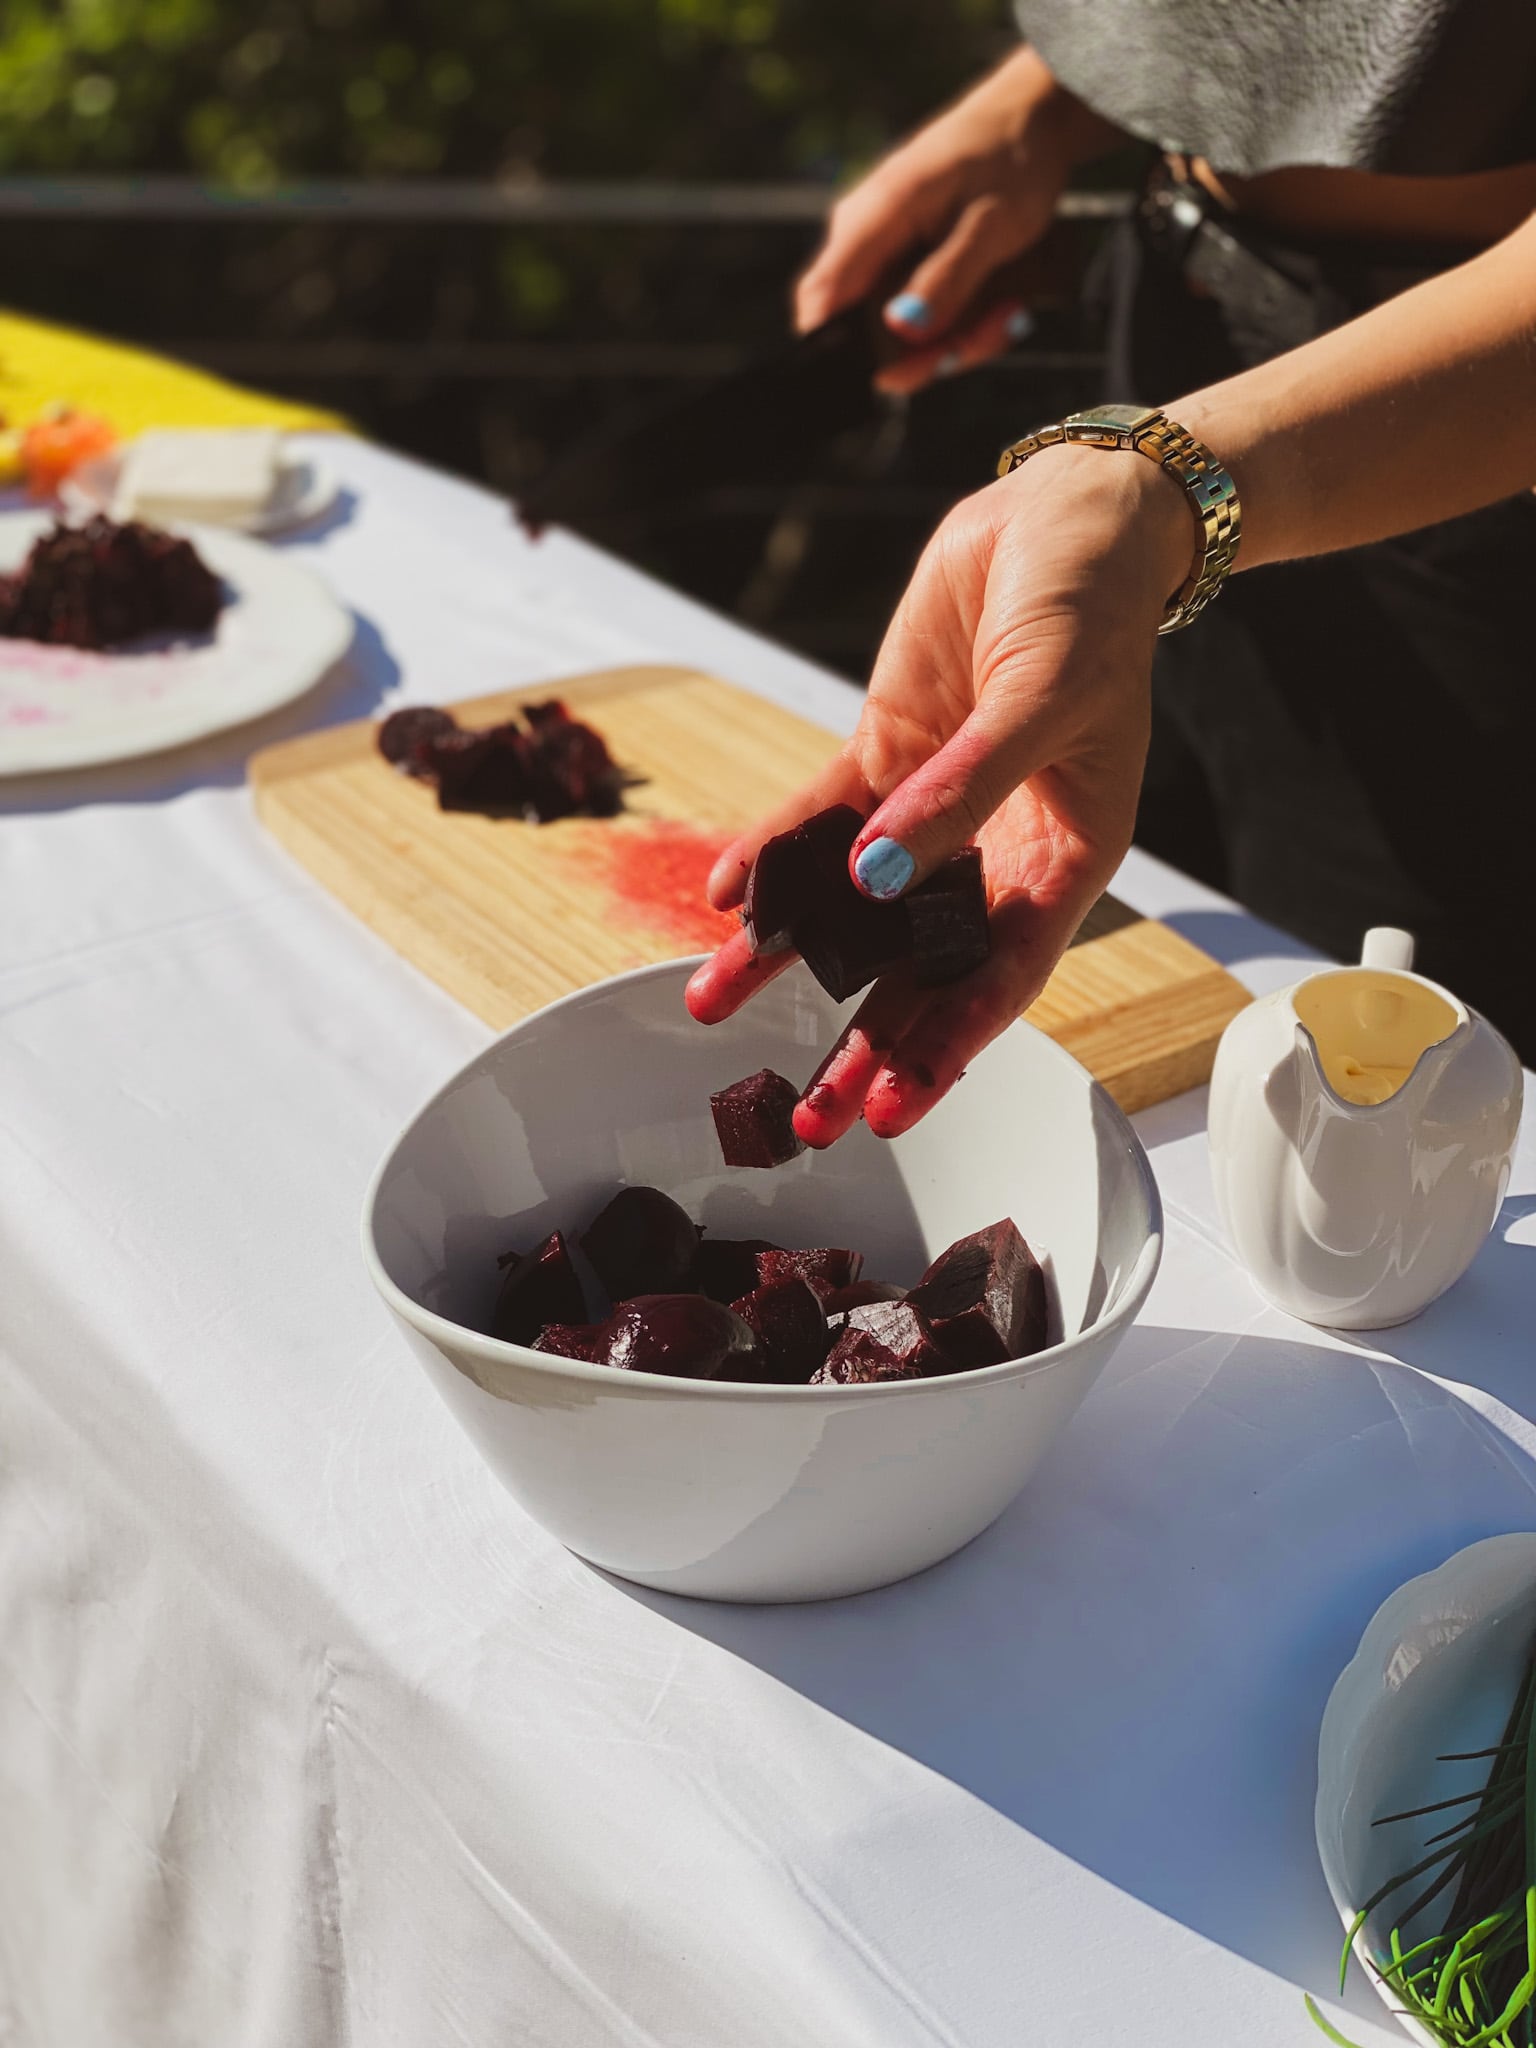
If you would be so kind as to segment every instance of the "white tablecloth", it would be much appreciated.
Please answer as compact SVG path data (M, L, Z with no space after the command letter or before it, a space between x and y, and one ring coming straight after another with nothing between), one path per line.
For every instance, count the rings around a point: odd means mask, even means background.
M1478 1536L1535 1525L1536 1157L1527 1143L1499 1229L1467 1280L1418 1322L1377 1342L1338 1342L1262 1307L1214 1228L1198 1095L1140 1118L1170 1213L1168 1256L1148 1310L1028 1494L971 1550L908 1585L820 1608L732 1609L637 1593L563 1553L497 1487L396 1338L362 1274L356 1231L364 1182L403 1119L487 1034L313 885L257 826L240 780L249 732L166 761L0 790L0 1979L0 2043L19 2048L492 2048L986 2048L1311 2042L1298 1986L1329 1991L1340 1941L1310 1831L1315 1735L1328 1686L1389 1589ZM372 449L340 442L350 515L295 546L358 612L361 639L347 678L256 734L638 658L690 659L845 730L858 702L848 688L562 535L528 545L496 499ZM1267 987L1296 972L1295 950L1210 893L1135 855L1117 886ZM1348 2026L1359 2041L1400 2039L1357 1987Z

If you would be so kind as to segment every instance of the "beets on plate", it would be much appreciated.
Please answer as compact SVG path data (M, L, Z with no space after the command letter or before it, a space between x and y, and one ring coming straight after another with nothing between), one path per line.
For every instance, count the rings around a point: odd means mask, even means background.
M100 514L78 527L59 522L34 542L19 570L0 578L0 635L92 650L110 649L152 633L203 634L213 629L226 602L225 584L201 559L191 541L139 521L117 522Z

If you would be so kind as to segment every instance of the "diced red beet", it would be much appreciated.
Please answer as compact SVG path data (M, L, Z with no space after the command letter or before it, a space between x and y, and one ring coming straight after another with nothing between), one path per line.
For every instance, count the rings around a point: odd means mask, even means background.
M613 1305L639 1293L678 1293L690 1289L700 1231L678 1204L655 1187L637 1185L622 1189L611 1199L582 1236L581 1247Z
M531 1346L533 1350L569 1359L592 1363L604 1362L605 1342L602 1325L550 1323L541 1330Z
M820 1298L836 1290L851 1286L859 1277L863 1262L862 1253L842 1248L804 1248L800 1249L771 1249L759 1254L757 1261L758 1284L765 1285L788 1278L802 1278Z
M834 806L765 843L748 877L741 916L754 953L794 945L821 986L836 1000L845 1000L898 962L911 957L919 985L936 986L970 972L988 957L989 941L985 884L979 849L966 848L900 901L874 902L855 886L847 869L851 849L865 821L849 806Z
M156 632L204 634L214 626L226 600L222 580L207 567L189 540L137 521L116 522L98 515L78 528L59 523L33 543L20 569L0 579L0 635L91 649L115 647Z
M461 729L445 711L422 707L392 715L379 729L378 743L386 758L412 775L437 783L439 808L543 822L574 815L608 817L622 809L625 778L598 732L570 716L562 701L524 706L525 728L515 717L481 729Z
M522 714L528 725L536 731L542 731L571 722L569 710L562 700L554 699L536 703L529 703L521 706Z
M814 884L814 869L801 833L795 830L768 840L760 851L749 873L740 914L753 955L780 950L792 943L791 928Z
M535 728L528 758L529 807L541 823L566 815L614 815L622 806L622 777L601 737L593 729L564 715L564 706L557 706L563 715L558 719L547 718Z
M1029 1356L1047 1343L1047 1304L1043 1272L1011 1219L1006 1219L951 1244L931 1265L906 1300L929 1318L936 1341L958 1370Z
M542 1328L549 1324L583 1324L587 1312L582 1287L562 1231L555 1230L537 1248L507 1270L492 1317L491 1336L518 1344L531 1344Z
M845 1334L861 1330L883 1345L920 1377L942 1377L954 1369L949 1359L935 1341L927 1317L908 1300L868 1303L849 1312L844 1327Z
M835 1342L824 1364L811 1378L810 1385L872 1384L921 1378L918 1367L901 1358L867 1331L848 1328Z
M847 1000L905 957L911 949L910 928L904 903L877 903L856 894L852 902L838 901L796 928L796 946L811 973L834 1001Z
M806 1383L826 1357L829 1339L826 1320L816 1295L802 1279L790 1278L759 1287L730 1304L733 1312L754 1331L762 1347L762 1357L753 1372L723 1371L718 1377L759 1379L779 1383Z
M757 1239L731 1240L705 1237L698 1247L693 1273L694 1285L701 1294L727 1305L756 1288L759 1283L757 1254L782 1249L769 1241Z
M529 779L526 738L514 727L498 726L478 731L457 730L425 743L421 750L436 776L439 808L445 811L471 811L490 816L522 816L528 799Z
M749 876L741 914L754 953L794 944L815 977L837 1001L848 997L910 949L910 934L904 905L873 903L854 886L848 871L849 854L864 821L855 809L842 805L829 808L765 843Z
M636 1296L620 1306L601 1328L601 1362L626 1370L700 1378L756 1379L763 1376L766 1361L756 1333L727 1307L695 1294L653 1294Z
M419 776L436 773L430 754L431 744L458 730L455 721L449 713L433 706L416 706L399 710L385 719L379 729L378 746L385 759L408 775Z
M904 1300L906 1290L877 1281L860 1279L846 1286L833 1288L822 1295L822 1305L827 1317L846 1315L850 1310L874 1303Z
M847 873L847 859L864 819L851 806L841 805L828 808L764 843L749 874L741 913L753 953L771 951L792 943L796 925L820 909L829 889L857 894Z
M799 1095L792 1082L767 1067L710 1096L710 1105L725 1164L737 1168L772 1168L787 1162L806 1148L792 1126L792 1114Z
M987 898L980 850L971 846L953 856L904 899L910 924L914 977L920 986L937 986L959 978L985 963L990 951Z

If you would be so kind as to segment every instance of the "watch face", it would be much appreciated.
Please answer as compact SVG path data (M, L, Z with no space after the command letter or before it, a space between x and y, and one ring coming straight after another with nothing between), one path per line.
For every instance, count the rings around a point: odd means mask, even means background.
M1121 431L1128 430L1152 418L1156 409L1127 404L1106 404L1072 414L1064 424L1090 426L1101 425Z

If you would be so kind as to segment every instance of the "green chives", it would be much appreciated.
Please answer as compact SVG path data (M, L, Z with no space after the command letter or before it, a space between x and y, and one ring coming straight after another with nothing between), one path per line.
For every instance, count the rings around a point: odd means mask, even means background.
M1491 1761L1482 1790L1381 1817L1373 1825L1383 1826L1471 1805L1474 1810L1429 1839L1429 1854L1384 1884L1357 1913L1346 1935L1339 1978L1343 1987L1355 1937L1381 1903L1433 1871L1435 1876L1400 1916L1387 1938L1391 1957L1373 1966L1403 2014L1417 2019L1444 2048L1536 2048L1536 1656L1533 1650L1501 1741L1490 1749L1444 1755L1443 1762ZM1455 1890L1441 1930L1404 1948L1401 1931L1453 1883ZM1325 2036L1339 2048L1353 2048L1308 1997L1306 2008Z

